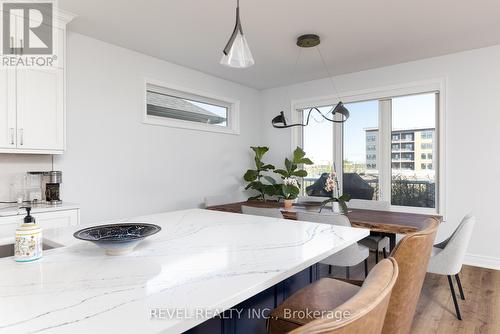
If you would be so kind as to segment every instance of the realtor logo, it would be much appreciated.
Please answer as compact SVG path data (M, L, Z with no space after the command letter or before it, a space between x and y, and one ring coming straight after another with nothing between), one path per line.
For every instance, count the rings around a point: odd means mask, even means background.
M19 56L30 55L49 55L53 53L53 3L4 2L2 5L3 26L2 24L3 32L2 41L4 55L15 55Z

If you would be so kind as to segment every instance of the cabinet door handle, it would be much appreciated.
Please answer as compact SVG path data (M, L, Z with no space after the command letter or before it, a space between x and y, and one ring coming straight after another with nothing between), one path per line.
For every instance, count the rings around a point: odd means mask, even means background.
M19 129L20 135L20 144L21 146L24 145L24 129L22 128Z
M10 128L11 146L12 145L14 145L15 144L14 139L14 128Z
M10 46L11 54L14 54L14 37L11 36L10 39Z

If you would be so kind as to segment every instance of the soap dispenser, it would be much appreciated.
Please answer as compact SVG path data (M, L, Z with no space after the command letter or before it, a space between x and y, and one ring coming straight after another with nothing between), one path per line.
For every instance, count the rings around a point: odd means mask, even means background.
M20 227L16 229L14 254L15 256L15 261L20 262L28 262L36 260L42 257L42 230L36 223L34 217L30 215L31 207L23 207L26 211L26 215L23 223Z

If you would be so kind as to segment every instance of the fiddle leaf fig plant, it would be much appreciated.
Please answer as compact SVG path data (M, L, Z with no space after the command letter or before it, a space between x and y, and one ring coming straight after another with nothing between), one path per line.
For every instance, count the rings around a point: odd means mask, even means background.
M300 185L296 178L302 178L307 176L307 172L303 169L299 169L299 165L312 165L313 163L306 155L302 148L297 147L294 151L291 159L286 158L284 162L285 169L276 169L274 172L280 175L283 181L283 183L278 193L279 196L285 199L296 199L300 192Z
M268 175L264 175L265 172L269 172L274 170L275 168L273 165L264 163L262 160L264 155L268 152L269 148L267 147L257 147L251 147L255 155L254 159L255 163L255 169L251 169L247 170L243 177L248 183L244 189L252 189L260 193L259 195L253 196L248 199L251 200L266 200L265 195L271 196L275 195L277 187L275 179ZM266 183L263 182L264 179Z
M302 178L307 176L307 172L302 169L298 169L299 164L312 165L313 163L309 158L305 157L306 153L299 146L294 150L293 155L291 160L286 157L284 164L286 169L276 169L274 173L280 174L283 179L287 178L296 177Z

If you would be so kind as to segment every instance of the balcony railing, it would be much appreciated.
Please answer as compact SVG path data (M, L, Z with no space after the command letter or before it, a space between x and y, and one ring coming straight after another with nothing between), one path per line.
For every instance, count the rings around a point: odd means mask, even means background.
M392 205L416 207L420 207L435 208L436 192L435 182L430 180L428 181L424 181L408 179L402 176L393 176L391 186L392 190L391 197L391 201ZM367 184L374 189L373 200L379 200L378 196L379 180L371 178L372 179L363 179ZM303 185L304 193L306 188L314 183L318 179L313 177L308 177L303 179Z

